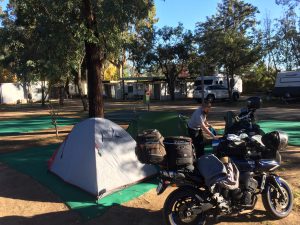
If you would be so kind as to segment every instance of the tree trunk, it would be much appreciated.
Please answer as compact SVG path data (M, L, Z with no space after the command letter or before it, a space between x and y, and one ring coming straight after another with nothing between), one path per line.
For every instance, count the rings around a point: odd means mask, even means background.
M64 87L62 84L59 88L59 105L62 105L60 106L64 105L64 91L65 93Z
M167 79L167 81L169 89L170 96L172 101L176 100L175 99L175 81L171 79Z
M75 85L77 86L79 95L81 99L83 107L83 110L86 111L88 110L88 107L87 100L83 93L82 88L81 72L82 68L81 69L82 62L83 61L81 61L78 66L78 70L75 75Z
M64 91L66 95L67 100L69 97L70 99L70 95L69 86L70 80L68 76L64 87Z
M228 95L231 102L232 99L232 90L230 85L230 81L229 77L230 75L227 71L226 76L227 81Z
M89 117L104 117L103 102L103 95L101 74L102 66L103 61L104 57L99 46L95 43L90 43L85 40L85 47L87 63L88 77L88 87L89 109ZM93 32L96 37L100 37L97 31L97 24L96 19L91 7L91 0L83 0L83 4L85 9L85 15L87 28Z
M46 81L42 80L41 88L42 94L42 100L41 98L42 107L46 106L45 105L45 97L46 99L45 90L45 82Z
M88 88L89 110L89 117L104 117L103 104L103 90L101 76L102 62L100 61L101 57L100 51L96 44L89 43L85 42L86 52L87 61L88 77Z

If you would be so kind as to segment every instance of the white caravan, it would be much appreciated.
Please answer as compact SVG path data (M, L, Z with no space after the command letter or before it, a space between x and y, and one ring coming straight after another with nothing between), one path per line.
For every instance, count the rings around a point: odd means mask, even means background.
M274 90L273 88L273 95L276 97L287 97L285 98L294 97L300 97L300 72L298 71L285 71L287 72L282 72L278 73L276 78Z

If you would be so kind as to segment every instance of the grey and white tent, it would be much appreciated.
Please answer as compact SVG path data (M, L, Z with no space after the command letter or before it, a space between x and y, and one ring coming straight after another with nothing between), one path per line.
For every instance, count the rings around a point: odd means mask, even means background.
M65 181L78 187L98 197L107 195L130 185L141 181L148 177L153 175L157 172L154 166L141 164L138 160L135 154L135 150L136 142L123 128L107 119L99 118L90 118L75 125L71 132L59 148L53 155L49 162L49 170L56 174Z

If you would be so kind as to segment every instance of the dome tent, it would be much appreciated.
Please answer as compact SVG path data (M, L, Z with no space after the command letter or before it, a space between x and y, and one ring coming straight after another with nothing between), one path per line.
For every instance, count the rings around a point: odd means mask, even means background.
M98 197L102 197L135 183L139 182L153 175L157 172L154 166L141 164L137 159L135 152L136 143L130 135L122 128L116 124L106 119L100 118L90 118L75 125L71 132L51 158L49 162L49 170L57 175L65 181L78 187Z

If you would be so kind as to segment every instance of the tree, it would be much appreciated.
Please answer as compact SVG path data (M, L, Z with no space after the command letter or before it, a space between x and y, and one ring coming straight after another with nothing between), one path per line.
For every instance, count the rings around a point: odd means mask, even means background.
M297 24L298 19L296 14L293 8L289 8L284 14L283 17L277 20L276 29L276 34L274 35L274 39L276 43L276 47L274 49L277 59L282 66L287 70L292 70L300 67L300 39Z
M243 81L244 87L243 91L248 92L254 92L261 91L265 92L267 90L271 90L274 86L275 81L278 70L277 72L274 68L269 65L266 65L265 61L261 60L256 65L255 64L244 78Z
M106 63L106 64L103 77L104 80L109 81L117 80L118 79L117 74L117 67L110 63Z
M248 3L244 3L243 1L235 0L223 0L221 4L218 5L217 13L211 17L207 18L207 21L197 24L196 31L196 38L198 41L200 47L199 51L209 59L211 63L216 64L219 68L223 69L227 76L227 83L230 84L229 79L233 80L233 75L241 73L250 67L254 63L258 61L262 56L262 47L260 43L260 35L254 28L256 24L255 14L258 12L257 8ZM229 96L232 96L232 85L228 85Z
M175 84L179 74L183 72L188 66L190 57L193 50L193 34L189 31L184 31L182 24L177 25L179 26L173 28L166 26L153 32L153 34L151 30L144 30L144 40L136 43L135 51L132 57L134 58L138 66L148 70L159 70L166 78L170 95L172 100L176 99L175 98Z
M16 82L17 79L15 74L11 73L8 69L2 68L0 66L0 83L3 83L8 82L8 83L12 82Z
M105 61L116 58L120 49L123 48L122 33L133 27L138 21L147 17L150 9L154 7L153 0L137 0L129 1L117 0L113 1L107 0L88 0L62 1L32 0L17 1L13 0L10 1L14 8L15 12L7 16L12 24L21 26L32 33L28 35L30 42L21 46L19 53L29 52L31 56L23 59L21 64L24 65L29 61L32 69L31 73L40 75L42 79L52 79L60 81L64 81L72 69L73 62L79 61L76 52L81 53L80 49L84 49L88 75L89 116L94 117L98 116L103 118L102 82L103 68ZM27 51L23 50L29 46L34 46Z
M275 0L276 4L286 5L290 7L290 8L294 8L299 5L300 1L300 0Z
M31 0L21 1L15 1L11 0L5 12L2 16L3 25L1 42L5 47L3 63L19 76L17 77L26 85L33 81L42 81L42 105L44 105L46 96L45 89L45 84L47 79L48 84L61 83L61 88L63 88L70 78L69 74L72 66L78 57L77 51L83 46L69 29L63 22L65 18L56 16L62 14L63 8L53 4L42 2Z
M112 1L108 0L98 1L96 5L90 0L82 0L84 13L86 33L88 34L85 40L85 46L87 61L89 94L89 113L90 117L99 116L103 116L102 84L101 76L103 64L104 64L105 60L114 59L116 55L116 50L121 49L123 43L121 34L128 29L129 25L135 25L135 22L148 16L148 12L153 6L153 0L144 0L124 1L120 0Z

